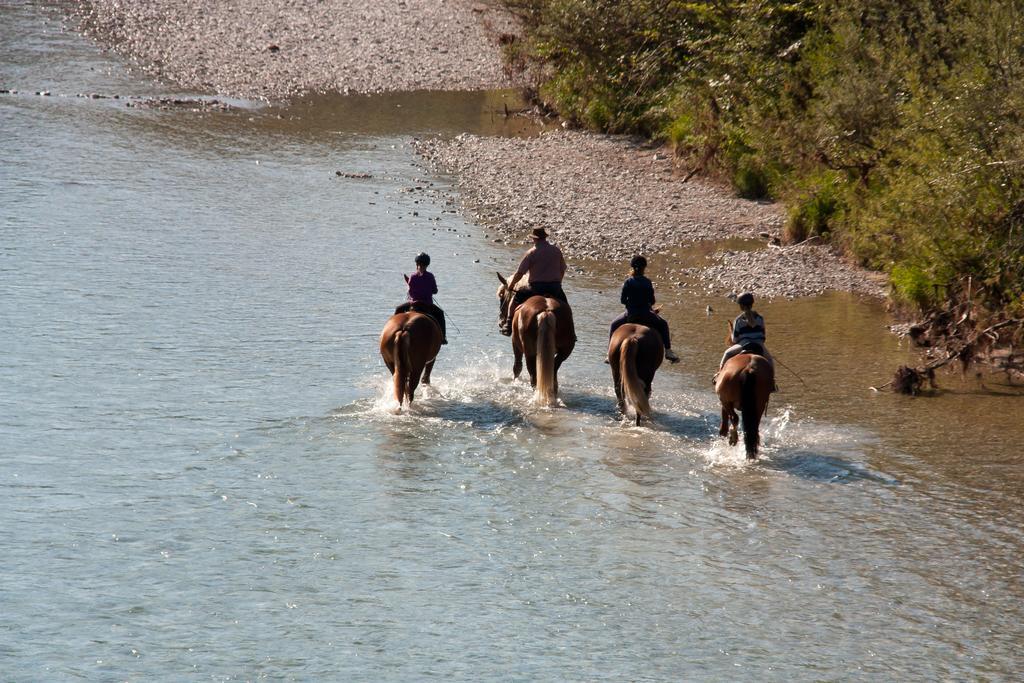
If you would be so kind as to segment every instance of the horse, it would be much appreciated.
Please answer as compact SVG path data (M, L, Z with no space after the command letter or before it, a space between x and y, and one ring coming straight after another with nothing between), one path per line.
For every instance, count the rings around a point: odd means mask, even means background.
M572 353L576 340L571 308L568 304L557 299L536 295L528 299L517 308L513 315L511 336L514 356L513 377L518 378L522 370L524 357L536 399L541 405L550 406L556 404L558 388L557 372L561 365ZM507 318L509 305L515 294L504 277L498 273L501 286L498 291L499 307L499 325L503 325Z
M627 323L617 328L609 342L608 359L611 369L619 410L623 415L628 417L628 408L632 407L635 417L635 424L639 426L642 418L650 419L651 411L649 401L654 376L664 359L664 346L662 338L658 332L644 325Z
M415 391L421 381L425 385L430 385L430 377L436 357L440 350L442 338L440 327L435 320L426 314L412 311L392 315L385 325L380 338L380 354L393 377L394 395L400 410L406 397L410 406L414 399Z
M760 442L759 424L766 411L774 383L774 367L764 356L751 353L740 353L728 360L716 376L715 389L720 401L722 420L719 430L721 436L728 436L730 445L735 446L738 441L737 427L739 420L736 411L741 410L747 459L756 459Z

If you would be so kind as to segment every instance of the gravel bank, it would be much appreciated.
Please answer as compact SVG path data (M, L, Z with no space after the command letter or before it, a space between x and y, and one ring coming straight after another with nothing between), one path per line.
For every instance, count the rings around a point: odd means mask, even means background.
M155 77L195 90L248 98L281 99L304 92L336 91L372 92L402 90L477 90L510 86L502 67L498 36L511 30L510 18L485 5L464 0L322 0L313 3L282 0L235 0L228 2L201 0L78 0L76 12L86 33L130 58Z
M519 244L531 227L545 226L568 258L625 259L636 253L657 254L694 242L732 238L778 238L784 218L778 205L739 199L721 187L696 179L682 184L669 155L627 137L593 135L574 131L557 131L530 138L499 138L462 135L450 140L436 138L416 142L417 150L434 170L453 174L457 179L458 200L463 211L499 233L495 241ZM809 244L794 248L773 248L750 252L722 251L711 258L713 264L689 273L718 292L749 290L765 297L806 296L834 289L880 295L884 292L871 274L848 264L824 247Z
M751 291L763 297L798 297L819 295L829 290L848 291L874 297L884 297L886 292L883 276L852 265L826 247L809 243L785 247L769 246L766 250L750 251L721 251L712 256L713 265L696 270L698 281L712 284L714 290L734 292Z
M654 253L688 242L740 236L756 238L761 232L778 233L782 222L778 206L736 199L712 185L696 180L682 185L675 173L670 157L629 138L595 135L572 131L557 131L530 138L501 138L461 135L452 140L430 139L417 142L417 150L434 169L457 176L462 206L477 219L495 227L503 239L519 243L530 228L541 225L553 231L566 256L619 259L640 252Z

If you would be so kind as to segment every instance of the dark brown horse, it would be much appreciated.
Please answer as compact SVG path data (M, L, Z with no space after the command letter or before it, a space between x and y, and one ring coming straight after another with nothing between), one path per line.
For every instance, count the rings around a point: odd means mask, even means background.
M738 442L737 426L739 421L736 411L741 411L742 417L746 455L748 459L756 459L760 442L759 424L767 408L774 383L774 370L772 365L764 356L748 353L741 353L729 359L716 377L715 390L721 402L722 421L719 432L722 437L728 435L730 446Z
M421 380L424 385L429 385L431 372L437 355L441 346L441 331L437 323L429 316L418 312L413 311L393 315L387 322L382 332L380 340L380 354L393 377L394 385L394 394L400 411L405 398L411 406L415 391Z
M609 341L608 358L611 369L619 409L626 417L630 406L635 414L635 424L639 426L642 418L650 418L651 411L649 401L654 375L664 358L664 347L662 339L658 332L644 325L626 323L617 328Z
M572 352L576 341L572 312L568 304L553 298L538 295L528 299L518 307L513 315L511 335L514 355L513 376L518 378L522 370L524 355L536 399L542 405L550 406L556 404L558 388L557 372L561 365ZM500 310L500 324L504 324L508 313L509 304L515 292L509 288L506 280L499 272L498 277L501 284L498 294Z

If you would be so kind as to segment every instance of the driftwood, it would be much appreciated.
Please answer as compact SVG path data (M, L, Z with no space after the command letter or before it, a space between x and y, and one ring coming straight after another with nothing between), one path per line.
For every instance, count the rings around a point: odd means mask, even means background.
M895 392L917 396L926 380L931 388L937 388L935 382L935 370L959 360L963 372L967 369L978 353L981 342L987 342L987 355L990 361L995 355L991 349L991 343L997 341L999 336L995 333L999 330L1013 325L1020 326L1024 325L1024 319L1008 319L990 326L970 336L966 341L948 346L945 357L933 361L920 368L905 366L898 368L893 379L886 383L870 389L877 391L891 386ZM1012 348L1006 354L1005 368L1009 375L1015 370L1014 355ZM966 312L953 327L957 327L970 318Z

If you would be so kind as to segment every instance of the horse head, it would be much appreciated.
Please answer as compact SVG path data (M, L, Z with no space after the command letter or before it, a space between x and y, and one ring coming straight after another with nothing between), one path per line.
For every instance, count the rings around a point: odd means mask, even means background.
M497 277L501 284L497 292L497 297L499 301L499 327L505 324L508 312L509 305L516 292L508 285L508 281L503 277L501 273L497 273Z

